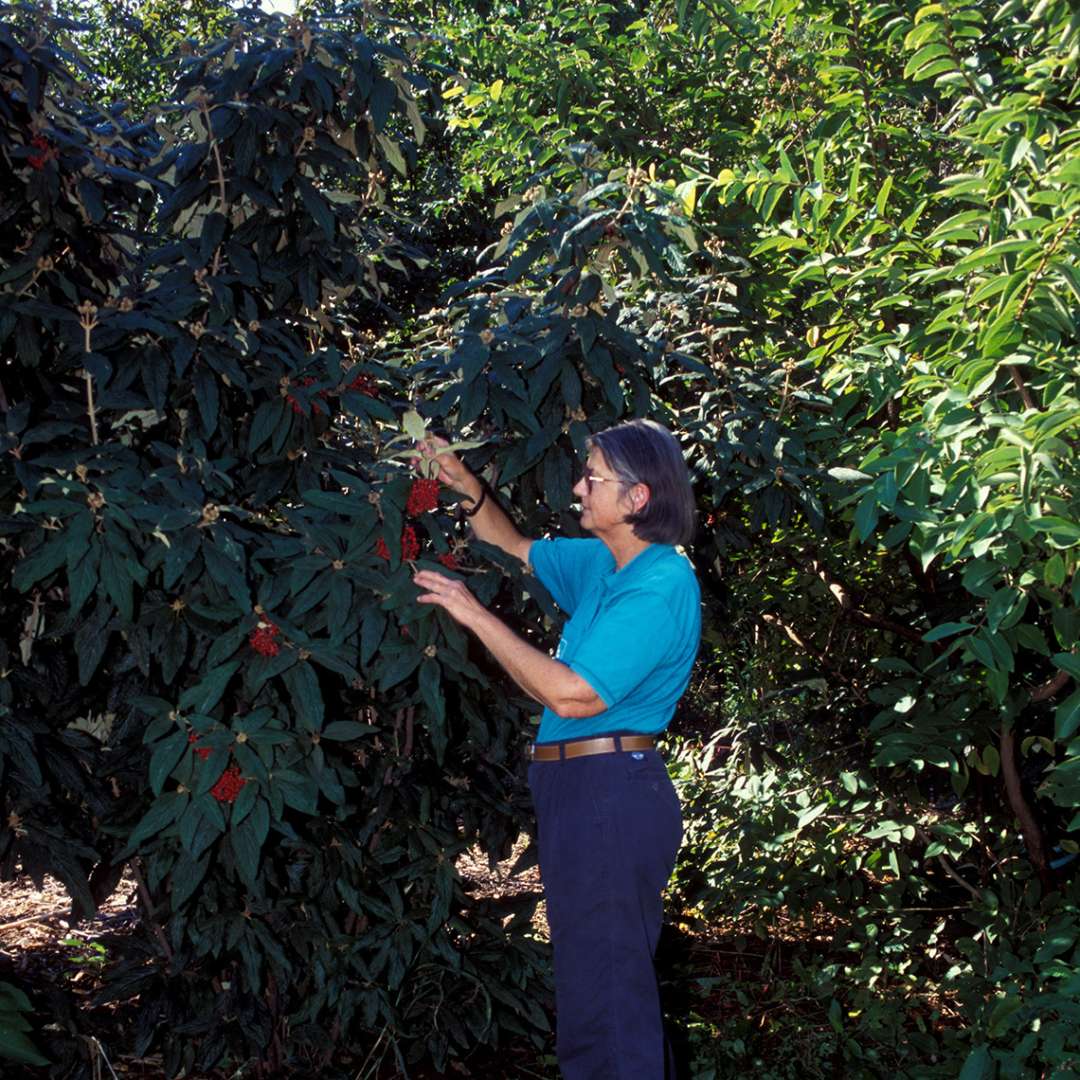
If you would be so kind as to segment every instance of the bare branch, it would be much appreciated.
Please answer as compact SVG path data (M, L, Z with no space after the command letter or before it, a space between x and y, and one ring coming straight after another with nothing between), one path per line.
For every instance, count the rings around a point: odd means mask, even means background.
M1067 685L1071 677L1068 671L1059 670L1050 680L1031 691L1030 698L1031 702L1041 702L1053 697Z
M1011 728L1003 726L999 738L999 750L1002 774L1010 807L1018 820L1028 857L1045 890L1049 892L1055 888L1054 877L1049 865L1043 833L1034 812L1024 796L1016 761L1015 736Z

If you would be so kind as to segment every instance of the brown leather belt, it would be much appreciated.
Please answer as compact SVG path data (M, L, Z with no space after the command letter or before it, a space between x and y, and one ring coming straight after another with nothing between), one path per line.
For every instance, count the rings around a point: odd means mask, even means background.
M620 736L606 736L556 743L530 745L530 760L542 762L556 761L577 757L631 750L650 750L655 748L655 741L652 736L640 735L624 735Z

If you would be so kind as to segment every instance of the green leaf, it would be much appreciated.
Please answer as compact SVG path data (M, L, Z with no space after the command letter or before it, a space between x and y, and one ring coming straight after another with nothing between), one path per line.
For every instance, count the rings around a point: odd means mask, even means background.
M208 714L220 700L229 681L240 666L240 661L231 661L211 671L196 685L185 690L181 696L179 706L182 711Z
M993 1080L996 1072L993 1060L989 1051L985 1044L974 1048L969 1054L961 1070L958 1080Z
M917 77L916 73L930 62L943 56L948 56L950 52L948 44L943 42L931 42L918 50L906 63L902 74L905 79Z
M1052 659L1055 665L1061 670L1067 672L1075 679L1080 680L1080 654L1073 652L1060 652L1053 655Z
M1080 726L1080 690L1077 690L1066 699L1060 703L1055 711L1055 740L1065 740L1072 736Z
M404 177L408 174L407 163L398 143L386 135L379 133L376 138L387 159L399 174Z
M360 661L361 666L366 667L378 648L384 636L387 624L387 614L378 607L368 606L364 612L361 630L361 638Z
M68 580L69 598L69 617L79 614L98 582L98 575L103 545L95 537L89 544L83 556L73 567L69 560Z
M992 647L987 639L985 630L979 630L976 634L970 635L964 639L965 646L977 661L984 665L990 671L998 670L999 666Z
M153 751L149 766L149 779L152 792L156 796L161 794L165 781L181 759L189 745L188 732L181 728L160 742Z
M229 836L241 877L250 888L254 888L258 879L260 853L269 831L270 815L269 806L265 799L260 798L255 804L249 815L244 818L241 823L230 831Z
M923 636L923 640L927 642L933 642L969 630L975 629L974 625L966 622L949 622L935 627Z
M839 1001L835 999L831 999L828 1015L829 1022L834 1031L838 1034L842 1034L843 1030L843 1015L842 1008Z
M318 788L313 780L290 771L279 771L274 773L271 783L272 790L276 790L281 796L286 804L305 814L314 815L317 811Z
M323 725L325 712L323 699L317 674L309 662L299 662L284 673L282 678L289 690L294 707L302 728L310 732L319 732Z
M122 619L126 622L132 622L134 605L133 592L133 581L128 562L124 555L111 546L106 545L102 554L100 573L101 581L109 597L113 600Z
M300 193L305 208L317 224L323 233L326 240L330 242L334 242L336 224L333 212L329 204L325 198L307 178L297 175L294 180Z
M381 670L380 680L378 685L381 692L385 692L401 682L413 673L419 665L422 659L422 655L419 650L414 647L408 647L397 651Z
M1080 524L1052 515L1048 515L1029 519L1032 527L1046 535L1047 542L1053 546L1062 549L1070 548L1080 543Z
M827 474L837 480L844 483L863 482L867 482L873 480L870 475L859 470L845 467L835 467L827 469Z
M1043 574L1045 583L1052 588L1058 588L1064 585L1066 577L1066 569L1064 559L1060 553L1055 553L1044 565L1044 570Z
M68 537L62 533L37 549L34 553L17 563L12 578L12 583L16 589L23 592L27 591L31 585L59 569L66 562L69 543Z
M882 184L875 203L875 208L879 217L884 216L889 196L891 192L893 184L893 175L889 173Z
M217 428L220 399L217 375L204 363L199 363L193 374L193 384L200 417L204 434L209 437L213 435Z
M188 803L189 795L185 792L170 792L158 796L130 834L125 852L130 853L137 849L144 841L155 836L176 821Z
M24 1031L17 1028L8 1013L0 1012L0 1058L28 1066L48 1066L52 1064L50 1060L41 1055Z
M825 812L829 806L829 802L824 802L803 810L798 816L796 828L801 829L813 822Z
M874 531L878 521L879 509L876 497L873 492L867 492L859 501L854 518L854 522L856 533L860 541L865 542Z
M183 905L194 893L206 875L210 861L209 854L195 860L187 851L182 851L178 857L171 875L170 905L173 911L179 911Z
M417 411L410 409L405 412L402 417L402 426L406 435L415 442L422 442L427 437L427 427L425 421Z
M280 396L272 400L264 402L257 409L251 425L248 440L248 452L253 453L269 438L282 420L287 403Z

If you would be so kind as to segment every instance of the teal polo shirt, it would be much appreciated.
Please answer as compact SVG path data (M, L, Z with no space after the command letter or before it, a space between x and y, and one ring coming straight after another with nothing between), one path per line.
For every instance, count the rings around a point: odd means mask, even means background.
M689 560L670 545L653 543L618 571L611 551L598 539L535 540L528 556L535 573L568 617L555 656L590 684L608 708L592 718L566 719L545 708L537 741L550 742L614 732L658 733L666 727L688 683L699 645L701 628L700 588Z

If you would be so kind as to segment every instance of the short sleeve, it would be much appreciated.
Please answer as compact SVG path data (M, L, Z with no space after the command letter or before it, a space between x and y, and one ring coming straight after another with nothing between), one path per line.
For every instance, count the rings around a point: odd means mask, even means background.
M529 561L536 575L563 611L571 616L586 591L607 568L605 562L613 564L613 560L600 540L553 539L532 542L529 553Z
M568 663L569 667L589 683L610 710L643 683L668 656L680 631L679 624L662 595L654 591L632 590L619 595L598 617Z

